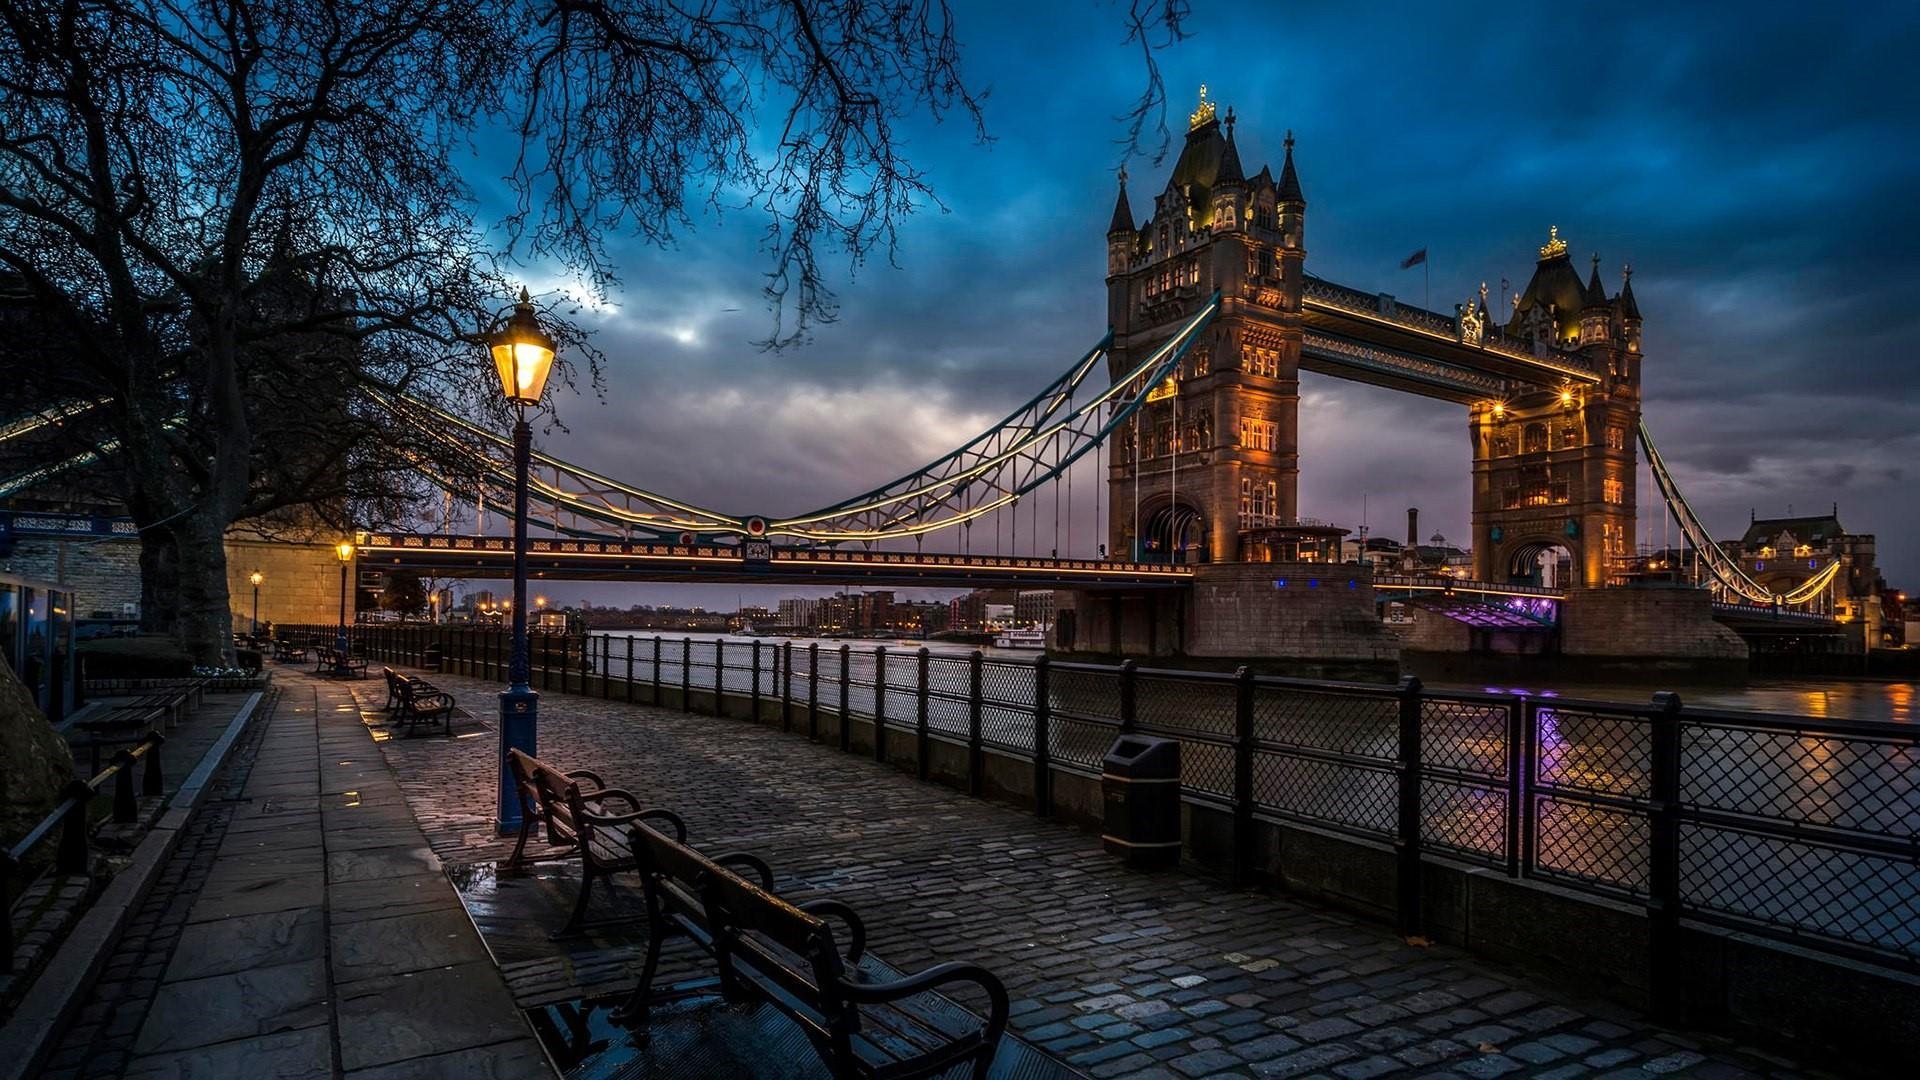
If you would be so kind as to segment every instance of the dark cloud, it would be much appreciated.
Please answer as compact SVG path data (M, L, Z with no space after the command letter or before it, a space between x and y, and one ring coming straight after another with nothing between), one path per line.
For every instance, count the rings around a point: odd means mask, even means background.
M1882 564L1905 582L1920 577L1920 505L1905 491L1905 464L1920 447L1917 381L1920 143L1910 57L1920 52L1920 24L1911 5L1674 4L1629 12L1617 3L1461 10L1452 5L1198 5L1192 40L1164 58L1176 135L1196 83L1236 108L1247 167L1273 162L1290 127L1308 197L1309 269L1360 287L1429 300L1427 279L1396 267L1408 250L1430 248L1430 304L1443 310L1483 282L1523 284L1550 222L1581 252L1599 251L1610 283L1630 261L1646 323L1647 420L1695 505L1722 534L1743 528L1747 515L1838 503L1849 527L1879 534ZM570 432L548 440L549 450L648 486L722 508L780 511L827 503L906 470L1017 404L1104 331L1103 242L1124 111L1143 78L1108 5L964 5L959 15L974 78L992 89L987 116L996 141L982 148L958 125L909 132L948 210L917 215L903 234L896 266L874 260L842 285L842 317L806 347L769 355L751 344L768 332L757 219L743 211L700 223L674 250L624 249L622 290L599 325L611 362L607 400L562 401ZM1467 535L1468 448L1459 408L1312 377L1303 385L1302 513L1340 521L1398 533L1405 506L1421 505L1424 530ZM1130 162L1134 208L1145 205L1169 166ZM1664 526L1643 479L1642 539L1660 540Z

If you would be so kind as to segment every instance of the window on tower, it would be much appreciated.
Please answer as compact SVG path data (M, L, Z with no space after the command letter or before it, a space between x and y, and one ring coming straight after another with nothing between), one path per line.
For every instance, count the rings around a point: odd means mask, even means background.
M1240 445L1244 449L1273 453L1277 447L1277 426L1274 421L1245 417L1240 419Z

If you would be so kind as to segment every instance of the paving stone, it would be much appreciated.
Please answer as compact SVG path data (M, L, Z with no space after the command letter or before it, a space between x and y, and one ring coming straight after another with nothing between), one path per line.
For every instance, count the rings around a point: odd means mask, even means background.
M1189 1077L1200 1077L1209 1075L1241 1064L1240 1059L1221 1049L1210 1049L1171 1059L1168 1064L1178 1072Z
M537 1043L530 1038L522 1037L513 1041L409 1060L389 1065L346 1073L348 1080L489 1080L518 1080L522 1078L550 1076L552 1071Z
M339 983L381 975L395 975L466 962L489 960L488 952L462 910L454 909L363 920L334 926L331 933L333 978Z
M1131 1037L1131 1044L1146 1049L1151 1049L1170 1044L1181 1042L1189 1038L1192 1033L1182 1028L1167 1028L1156 1031L1150 1031Z
M1347 1036L1363 1030L1362 1026L1341 1016L1313 1021L1293 1028L1291 1034L1302 1041L1312 1043Z
M164 968L166 982L249 970L258 967L320 958L325 947L323 910L317 906L244 916L188 926L182 935L170 963Z
M337 987L341 1065L348 1071L399 1062L410 1058L450 1053L524 1037L526 1031L500 977L489 962L485 961L403 975L374 978L344 984Z
M1453 1063L1450 1067L1452 1071L1468 1077L1483 1078L1495 1077L1518 1071L1524 1067L1522 1063L1500 1054L1484 1054L1477 1057Z
M1356 1056L1352 1049L1340 1044L1326 1044L1307 1048L1285 1056L1252 1065L1252 1072L1257 1077L1279 1078L1300 1076Z
M160 988L133 1048L140 1055L191 1048L327 1023L326 973L322 960L311 960L170 983Z
M1266 1061L1292 1052L1300 1048L1302 1044L1297 1040L1281 1034L1270 1034L1244 1042L1232 1044L1229 1048L1239 1057L1245 1061L1254 1062Z
M207 1077L245 1077L251 1080L324 1080L333 1076L331 1058L331 1037L325 1024L295 1031L236 1040L202 1048L136 1057L126 1067L125 1080L196 1080Z
M1375 1056L1333 1066L1331 1071L1337 1076L1352 1080L1367 1080L1403 1069L1403 1064L1392 1058L1383 1056Z

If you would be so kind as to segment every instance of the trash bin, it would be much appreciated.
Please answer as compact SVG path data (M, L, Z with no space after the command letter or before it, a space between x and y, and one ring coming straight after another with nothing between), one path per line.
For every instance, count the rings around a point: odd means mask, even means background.
M1103 841L1106 850L1121 857L1130 867L1146 869L1178 865L1181 845L1180 792L1180 746L1176 740L1128 734L1116 739L1103 761L1104 824Z
M426 670L437 673L441 671L443 659L441 646L437 643L427 645L423 652L423 666Z

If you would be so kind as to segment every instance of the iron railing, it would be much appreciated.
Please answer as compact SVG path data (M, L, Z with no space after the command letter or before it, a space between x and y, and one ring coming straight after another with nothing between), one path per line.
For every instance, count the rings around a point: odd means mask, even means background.
M20 868L28 864L34 850L50 838L57 838L52 863L54 872L62 874L87 874L91 868L91 826L88 809L97 795L112 782L112 822L131 825L138 817L138 797L158 796L165 790L160 750L166 739L158 730L149 730L136 745L116 751L110 764L89 779L70 780L59 803L19 840L0 852L0 900L7 901L0 917L0 974L11 973L15 948L11 909L11 881ZM140 763L139 796L135 792L134 764Z
M633 700L635 686L678 687L688 708L694 691L780 701L786 729L804 709L809 734L818 737L820 715L878 719L873 756L886 761L910 740L922 776L936 742L965 748L969 789L979 791L987 752L1030 762L1038 812L1049 813L1052 769L1096 778L1113 737L1132 730L1179 740L1185 801L1229 813L1236 825L1232 870L1242 880L1257 869L1253 838L1258 822L1302 824L1397 852L1402 921L1417 924L1420 862L1445 859L1648 909L1658 931L1686 918L1920 972L1920 727L1684 708L1672 694L1637 705L1538 696L1427 691L1414 679L1386 685L1110 665L936 655L912 648L594 636L551 639L533 650L543 686ZM503 678L507 645L500 631L420 625L355 627L357 646L390 663L420 663L431 644L461 671ZM838 744L850 749L850 724L841 723Z

